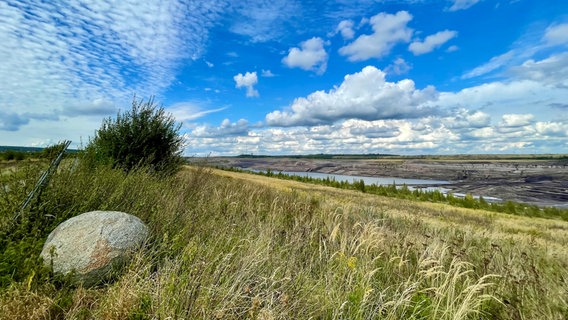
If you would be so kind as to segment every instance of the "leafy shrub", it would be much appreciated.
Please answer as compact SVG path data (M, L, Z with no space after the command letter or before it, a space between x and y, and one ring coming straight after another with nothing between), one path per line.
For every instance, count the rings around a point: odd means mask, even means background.
M40 152L39 157L51 160L55 159L59 154L65 147L65 141L52 145L51 145L45 148Z
M147 102L134 98L131 109L123 113L119 112L114 119L110 118L104 119L101 127L86 147L86 160L92 163L110 165L114 168L120 168L128 172L137 167L149 167L152 171L164 173L172 173L178 170L182 163L183 139L179 133L182 124L176 123L173 117L165 112L162 106L158 106L151 97Z
M27 157L27 153L25 152L12 150L9 150L5 151L0 153L0 154L3 159L6 160L10 161L11 160L15 160L19 161L23 160Z

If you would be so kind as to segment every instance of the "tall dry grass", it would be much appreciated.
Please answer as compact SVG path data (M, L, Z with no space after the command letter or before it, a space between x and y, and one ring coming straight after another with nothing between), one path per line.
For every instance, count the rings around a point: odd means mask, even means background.
M237 173L226 173L191 167L172 178L160 179L141 171L128 174L100 167L95 173L85 169L63 170L54 178L41 203L27 215L49 212L56 218L45 218L51 226L72 215L96 209L126 211L138 216L150 226L151 237L116 282L89 289L72 287L52 279L28 274L3 289L0 298L0 318L17 319L364 319L564 319L568 314L568 267L567 262L568 222L534 219L394 199ZM14 204L21 196L11 195Z

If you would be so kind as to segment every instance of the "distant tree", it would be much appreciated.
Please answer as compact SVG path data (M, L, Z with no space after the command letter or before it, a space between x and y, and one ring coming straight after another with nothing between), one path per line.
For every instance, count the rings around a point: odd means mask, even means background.
M468 193L467 193L464 198L462 202L464 207L469 208L476 208L476 201L472 194Z
M365 183L363 179L360 179L358 182L354 182L356 189L362 192L366 192L366 188Z
M27 155L27 153L25 152L13 150L7 150L1 153L1 157L5 160L15 160L20 161L25 159Z
M92 163L105 164L128 171L138 167L147 167L156 172L168 174L176 172L183 162L181 154L183 150L183 139L179 132L181 124L176 123L172 115L165 112L162 106L158 106L151 97L147 102L134 98L130 110L117 114L116 118L110 118L104 119L100 129L96 133L94 138L90 140L85 150L86 159Z

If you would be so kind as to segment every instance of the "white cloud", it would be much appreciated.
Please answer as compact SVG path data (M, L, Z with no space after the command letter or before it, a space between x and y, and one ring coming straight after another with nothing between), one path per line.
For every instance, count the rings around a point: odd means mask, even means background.
M535 126L537 132L542 135L547 136L568 137L568 123L563 123L550 121L548 122L537 122Z
M415 41L410 44L408 49L415 55L419 55L423 54L428 53L441 46L448 41L453 38L457 36L457 31L444 30L432 35L428 36L422 41Z
M373 28L373 33L361 35L353 42L339 49L340 54L348 57L349 61L362 61L374 58L381 58L388 54L395 45L402 42L404 43L409 42L412 36L413 30L407 27L407 23L412 20L412 16L407 11L400 11L395 14L380 13L370 18L369 22Z
M565 24L560 24L551 26L547 28L545 32L544 39L548 45L555 45L568 44L568 23L563 23Z
M481 110L493 115L508 113L533 113L535 109L546 110L552 105L565 103L567 93L565 88L548 85L534 81L528 80L517 80L519 81L501 82L492 82L463 89L457 92L441 92L438 100L436 104L444 108L463 108Z
M234 1L230 4L233 8L235 15L233 24L230 28L231 32L248 37L253 42L261 43L277 39L287 32L287 26L293 18L299 15L302 11L300 2L293 0L274 0L270 1L262 0L251 0L247 1ZM221 0L219 4L226 5Z
M545 59L538 61L531 59L525 61L522 65L513 67L510 69L510 73L515 77L522 79L529 79L544 84L556 86L562 86L568 89L568 52L567 52L551 56Z
M190 136L193 136L201 138L213 138L217 137L238 136L247 136L249 131L249 124L247 120L243 119L238 120L236 123L231 123L229 119L224 119L221 124L217 127L213 127L209 125L204 125L198 126L192 130Z
M478 3L481 0L450 0L453 2L451 7L447 10L452 11L464 10L469 8Z
M273 77L277 76L275 74L270 71L272 70L266 70L262 69L261 74L262 77Z
M340 33L342 37L344 40L348 40L353 38L355 34L354 29L353 31L354 22L350 20L342 20L338 25L335 31L335 33Z
M531 114L504 114L502 117L502 121L500 124L501 127L513 128L517 127L521 127L530 125L532 120L535 116Z
M281 60L287 66L291 68L298 67L304 70L310 71L314 71L318 74L323 74L326 70L328 56L324 48L324 41L318 37L314 37L301 43L300 44L300 48L295 47L290 49L288 55Z
M343 126L348 128L350 133L355 136L363 136L369 138L376 138L383 139L394 138L400 136L404 130L407 122L403 121L390 121L380 120L374 121L352 120L348 120L343 123Z
M226 136L215 139L206 139L195 137L189 143L203 154L208 154L212 149L221 154L240 154L244 153L267 154L316 154L324 150L328 153L417 153L431 153L441 149L447 149L450 144L458 142L460 137L446 128L442 125L419 131L415 130L415 123L411 120L380 120L370 121L355 119L350 119L334 124L305 127L275 128L265 127L248 131L248 136Z
M521 125L516 127L504 127L503 121L492 126L489 115L483 112L461 109L456 114L441 117L431 116L414 119L398 119L376 120L349 119L331 124L325 124L307 127L302 126L290 127L250 127L246 130L241 130L238 134L216 135L216 129L207 128L207 137L193 136L190 142L193 150L204 155L212 153L225 155L249 153L262 154L318 154L323 150L327 153L392 153L399 154L474 153L519 152L557 152L558 148L565 148L568 134L568 125L557 121L538 122L534 123L524 115L518 115L505 117L511 125L516 124Z
M557 152L567 147L568 127L562 119L567 89L532 80L512 80L508 82L494 82L468 88L455 92L442 92L438 94L432 88L430 93L414 89L413 81L386 82L383 73L374 67L366 67L360 72L346 76L342 84L328 91L317 91L304 98L298 98L288 109L271 112L266 117L266 126L250 127L239 135L220 136L215 138L196 137L189 143L205 155L212 151L221 154L315 154L324 151L328 153L384 153L407 154L465 153L503 153L515 152L538 153ZM558 108L560 117L552 113L553 108ZM544 110L540 114L534 110Z
M388 74L401 75L407 73L412 67L411 65L407 63L404 59L399 57L393 61L393 63L386 67L384 71Z
M62 125L54 127L54 134L77 141L80 135L93 133L102 117L113 115L115 108L102 108L96 101L110 101L115 106L128 106L134 93L145 95L159 95L174 82L179 66L183 61L200 57L206 44L209 30L222 7L211 3L195 3L195 10L188 12L184 3L174 0L141 3L133 0L127 0L118 2L107 0L91 2L72 0L42 2L22 0L16 5L11 2L0 1L0 74L9 76L0 76L0 103L4 113L19 115L4 118L3 122L11 121L3 127L18 131L21 136L32 136L40 120L49 121L62 120L72 116L79 126ZM1 133L0 144L15 144L23 138L11 141ZM86 117L99 116L96 123Z
M436 113L432 108L419 106L425 102L437 99L437 91L432 87L428 87L422 90L416 90L413 80L405 79L395 83L385 81L385 73L375 67L367 66L360 72L345 76L343 83L327 92L323 91L317 91L304 98L295 99L289 110L271 112L266 117L266 121L269 125L280 126L312 125L332 123L338 120L352 118L368 120L384 119L413 118Z
M454 52L459 50L459 47L455 45L451 45L453 46L448 47L446 51L449 52Z
M202 117L208 114L217 112L227 109L225 108L221 108L205 110L193 103L189 102L179 102L167 107L166 110L172 114L178 122L188 122Z
M466 73L462 76L462 79L467 79L477 77L486 74L502 67L512 60L516 55L516 51L512 50L498 56L492 57L489 62L477 67L470 71Z
M256 71L254 72L247 72L243 75L242 73L236 74L233 78L236 84L235 87L238 88L244 87L247 89L246 96L249 97L259 97L259 92L253 87L258 83L258 79Z
M476 111L476 112L471 113L466 116L466 119L469 123L469 127L479 128L482 127L488 126L490 123L491 117L486 113L480 111Z
M479 111L473 111L463 108L456 110L452 116L441 118L430 118L429 120L430 122L437 121L438 123L442 123L446 126L453 129L466 129L466 130L483 128L490 126L491 120L491 116L485 112Z
M461 78L467 79L485 75L491 72L507 68L515 67L532 58L539 53L546 53L550 55L550 49L558 45L568 44L568 23L564 24L560 24L552 25L542 31L541 37L536 41L530 37L526 37L533 40L518 41L513 44L513 48L507 52L493 57L487 62L465 73Z

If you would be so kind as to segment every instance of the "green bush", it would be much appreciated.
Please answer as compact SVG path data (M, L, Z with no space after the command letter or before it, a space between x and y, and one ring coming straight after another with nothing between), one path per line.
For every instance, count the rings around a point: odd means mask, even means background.
M172 173L177 171L182 163L183 139L179 133L182 124L176 123L173 117L165 112L162 106L158 106L151 97L147 102L134 98L131 109L123 113L119 112L114 119L110 118L104 119L101 127L96 133L94 138L90 141L85 150L86 160L95 164L110 165L114 168L120 168L128 172L137 167L149 167L153 172Z
M28 153L20 151L12 150L6 150L8 151L1 152L0 155L4 160L9 160L7 161L13 160L20 161L25 159L28 155Z
M45 148L39 153L39 157L42 158L50 160L54 160L65 147L65 141L52 145L51 145Z

